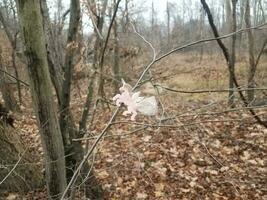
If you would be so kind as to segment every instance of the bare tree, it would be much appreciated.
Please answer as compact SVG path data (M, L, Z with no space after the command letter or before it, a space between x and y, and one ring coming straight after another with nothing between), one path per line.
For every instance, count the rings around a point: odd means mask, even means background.
M13 111L18 111L19 109L19 107L16 100L11 87L10 81L6 75L6 74L2 72L6 70L5 69L2 56L2 49L0 45L0 68L2 71L0 74L0 88L5 105L6 108Z
M22 1L18 0L17 5L21 29L22 31L26 49L26 54L28 65L27 67L30 80L30 84L33 102L36 115L41 136L45 157L47 187L48 187L49 198L53 199L59 197L61 192L65 189L67 183L66 178L64 150L63 142L60 129L53 98L52 83L50 78L45 45L45 38L40 5L40 1L36 0L32 1L28 0Z
M169 2L167 0L166 7L167 21L167 48L169 48L170 42L170 38L171 40L170 35L170 6L171 6Z
M61 131L63 135L62 136L65 144L67 145L71 143L70 138L70 126L69 120L70 118L70 93L72 76L75 63L75 59L77 54L78 44L78 35L80 15L80 4L79 0L71 0L70 11L70 20L67 39L67 44L65 56L65 61L63 69L63 75L64 75L61 94L60 113L60 119L59 117Z
M46 49L47 53L49 70L52 82L54 86L58 99L59 104L61 104L61 98L63 79L63 74L64 52L64 48L63 50L64 43L62 37L63 37L61 27L64 25L53 26L53 25L50 19L49 12L47 4L47 0L43 0L42 2L41 0L41 6L43 18L43 24L45 32L46 45L47 47ZM64 13L63 17L67 17L65 16L69 13L69 9L68 12ZM64 21L63 19L60 21Z
M129 16L129 4L130 0L125 0L125 5L122 16L121 20L122 30L125 34L126 32L130 21Z
M247 0L246 3L245 16L246 28L248 28L247 35L248 33L248 43L249 61L248 80L248 88L252 89L253 88L255 87L255 81L254 79L256 71L256 68L254 54L254 39L251 28L250 30L249 28L251 27L250 6L250 0ZM248 102L252 102L254 98L254 90L248 90L247 92L247 96Z
M100 97L104 97L104 78L103 74L104 62L105 55L107 48L109 39L113 24L116 19L117 13L121 0L117 0L115 4L114 9L109 26L108 27L107 34L105 38L105 40L103 44L103 49L102 47L99 61L99 69L100 73L99 80L98 94Z
M114 41L113 60L113 71L114 77L117 80L114 81L114 91L117 91L119 87L118 81L115 81L118 80L120 80L120 73L119 58L119 54L118 33L118 26L116 18L114 21L113 28L113 32L114 38L113 36ZM116 1L114 0L113 4L116 6ZM126 4L127 6L127 3Z
M96 39L94 44L93 59L93 66L94 73L91 75L88 87L87 95L83 110L82 116L80 121L79 124L79 131L81 136L85 134L86 124L93 99L93 97L95 93L94 87L98 73L97 75L97 69L99 68L99 64L100 54L102 48L103 42L103 30L105 14L107 6L108 0L105 0L102 5L102 7L99 13L99 15L91 16L91 20L97 25L94 28L94 32L96 36ZM95 5L91 5L89 2L87 5L90 13L91 10L96 10ZM96 24L95 22L96 19Z
M234 84L235 68L236 52L235 54L236 44L236 35L234 34L231 38L231 43L229 47L229 55L230 53L229 60L229 89L234 89ZM237 25L236 24L236 6L237 0L231 0L231 6L232 8L230 13L229 14L231 13L231 17L230 24L231 24L230 28L230 32L235 32L236 30ZM235 106L234 101L234 94L233 90L229 92L229 98L228 105L232 107L234 107Z
M2 10L0 8L0 22L1 22L3 26L8 39L11 45L12 49L12 67L13 65L15 72L17 80L18 78L17 69L15 63L16 50L17 40L17 35L16 31L14 34L14 29L12 32L12 29L8 23L4 15ZM5 74L1 73L1 89L3 97L5 102L5 106L9 109L15 111L19 111L19 107L12 91L10 87L7 83L7 78L6 80ZM3 60L1 56L2 52L1 47L0 46L0 63L2 71L3 69ZM17 82L19 98L21 102L21 97L20 84L21 83Z
M217 28L214 23L213 17L212 15L209 7L205 0L201 0L202 5L208 16L209 23L210 25L217 42L221 49L223 53L225 59L227 63L228 69L230 72L230 58L229 51L219 37L220 37L218 32ZM260 117L257 115L253 109L249 109L249 111L258 123L265 127L267 127L267 125L266 121L262 121ZM249 104L247 101L247 100L243 94L242 91L238 90L238 92L245 106L248 106ZM236 87L239 88L239 85L235 76L235 72L233 70L233 81Z

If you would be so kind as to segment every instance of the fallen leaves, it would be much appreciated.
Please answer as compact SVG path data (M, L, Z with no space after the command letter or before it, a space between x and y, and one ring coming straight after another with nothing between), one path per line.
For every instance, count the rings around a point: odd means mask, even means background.
M106 170L103 170L97 173L99 178L101 179L105 179L108 178L109 174Z
M151 163L151 166L155 168L156 169L156 173L158 173L162 179L165 179L166 177L167 168L163 166L166 164L162 162L164 161L160 160L159 161Z
M266 135L267 131L256 125L240 125L239 123L231 122L227 123L209 123L198 125L192 125L179 128L165 128L156 129L152 127L132 134L131 132L139 127L138 125L122 124L117 124L108 131L107 136L99 146L99 150L96 155L95 164L95 169L96 175L103 187L105 194L105 199L117 200L122 199L136 199L143 200L166 199L170 200L183 199L252 199L267 199L266 191L267 155L266 149L267 149ZM38 132L35 119L25 117L18 122L18 126L21 130L26 142L31 144L41 154L42 150L40 146ZM91 128L90 134L97 135L105 125L111 114L109 110L103 110L103 112L98 112L94 124ZM197 120L210 120L239 117L231 115L222 115L224 116L200 117L194 119L188 118L181 118L177 122L178 125L193 123ZM171 111L186 113L187 104L182 106L173 101L168 107ZM165 100L169 102L175 98ZM202 143L206 145L207 149L203 147ZM200 102L195 102L198 107ZM72 105L78 105L79 101ZM217 159L222 165L218 164Z
M139 200L143 200L147 199L148 195L149 194L137 192L136 195L136 199Z

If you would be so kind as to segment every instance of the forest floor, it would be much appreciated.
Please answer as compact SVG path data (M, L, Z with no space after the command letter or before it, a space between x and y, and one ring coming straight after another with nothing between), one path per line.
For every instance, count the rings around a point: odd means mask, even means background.
M241 102L236 99L236 108L232 109L227 106L227 99L228 93L212 93L190 94L177 93L160 89L157 98L160 103L160 114L164 109L164 116L170 119L162 122L156 117L137 116L137 121L133 123L119 113L116 121L122 121L112 126L98 147L91 159L94 164L95 174L103 188L105 199L117 200L122 199L147 199L151 200L158 199L166 200L195 199L263 200L267 198L267 130L255 122L247 110L242 108ZM205 57L202 61L190 56L173 55L155 65L151 71L156 82L166 87L178 90L226 89L228 80L226 66L222 59ZM34 115L29 102L22 107L23 114L15 125L24 142L31 145L30 150L37 154L36 165L41 163L42 150ZM112 114L115 107L111 105L110 110L104 106L98 108L87 139L84 143L90 145L105 126ZM75 119L79 119L85 99L87 80L79 80L74 86L71 106ZM16 199L46 199L45 190L31 192L27 196ZM257 80L260 80L259 85L266 85L266 70L260 68L262 72L257 74ZM245 64L238 61L238 77L245 77ZM153 92L151 86L147 85L139 90L150 96ZM266 113L267 109L261 108L256 111L263 119L267 117ZM113 92L106 92L107 99L112 99ZM17 195L9 194L9 200L15 200ZM78 93L77 85L79 85L80 90ZM77 196L77 200L84 198ZM134 83L134 78L129 83ZM243 78L241 85L245 83Z

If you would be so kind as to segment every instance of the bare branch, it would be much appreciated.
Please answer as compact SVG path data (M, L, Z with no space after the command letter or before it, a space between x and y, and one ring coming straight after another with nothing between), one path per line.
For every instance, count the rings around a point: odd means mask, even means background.
M1 182L0 180L0 185L4 183L4 182L11 174L16 168L21 160L23 156L27 150L27 148L19 158L15 165L13 167L9 172L2 180Z
M263 90L267 90L267 88L243 88L237 89L239 88L231 89L223 89L207 90L194 90L190 91L186 90L179 90L170 88L157 84L154 85L154 86L163 88L164 89L172 92L181 93L195 94L204 93L222 93L232 91L236 92L239 91L243 91L258 90L262 91Z
M113 121L117 115L119 110L119 107L118 107L113 114L106 126L102 131L101 133L95 141L88 152L86 154L84 158L79 165L75 171L71 179L63 193L62 197L61 195L61 200L65 200L64 199L68 191L73 184L75 184L75 183L84 164L93 152L96 147L101 140L105 134L106 132L112 124Z
M2 69L0 69L0 73L1 72L10 77L14 79L15 80L19 81L20 82L26 86L29 87L29 84L17 78L11 74L6 71Z

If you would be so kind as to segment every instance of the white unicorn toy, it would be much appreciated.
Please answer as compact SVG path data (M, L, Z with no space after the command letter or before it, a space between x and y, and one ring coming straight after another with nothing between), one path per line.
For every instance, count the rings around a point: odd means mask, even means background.
M140 97L140 92L132 92L132 86L128 84L122 79L122 83L123 83L122 87L118 88L121 94L118 94L113 97L113 101L115 101L117 106L119 106L123 103L127 108L127 110L123 112L123 115L126 116L131 114L131 120L135 122L135 118L137 115L137 111L145 115L150 116L156 115L158 111L158 108L156 99L154 96L148 97Z

